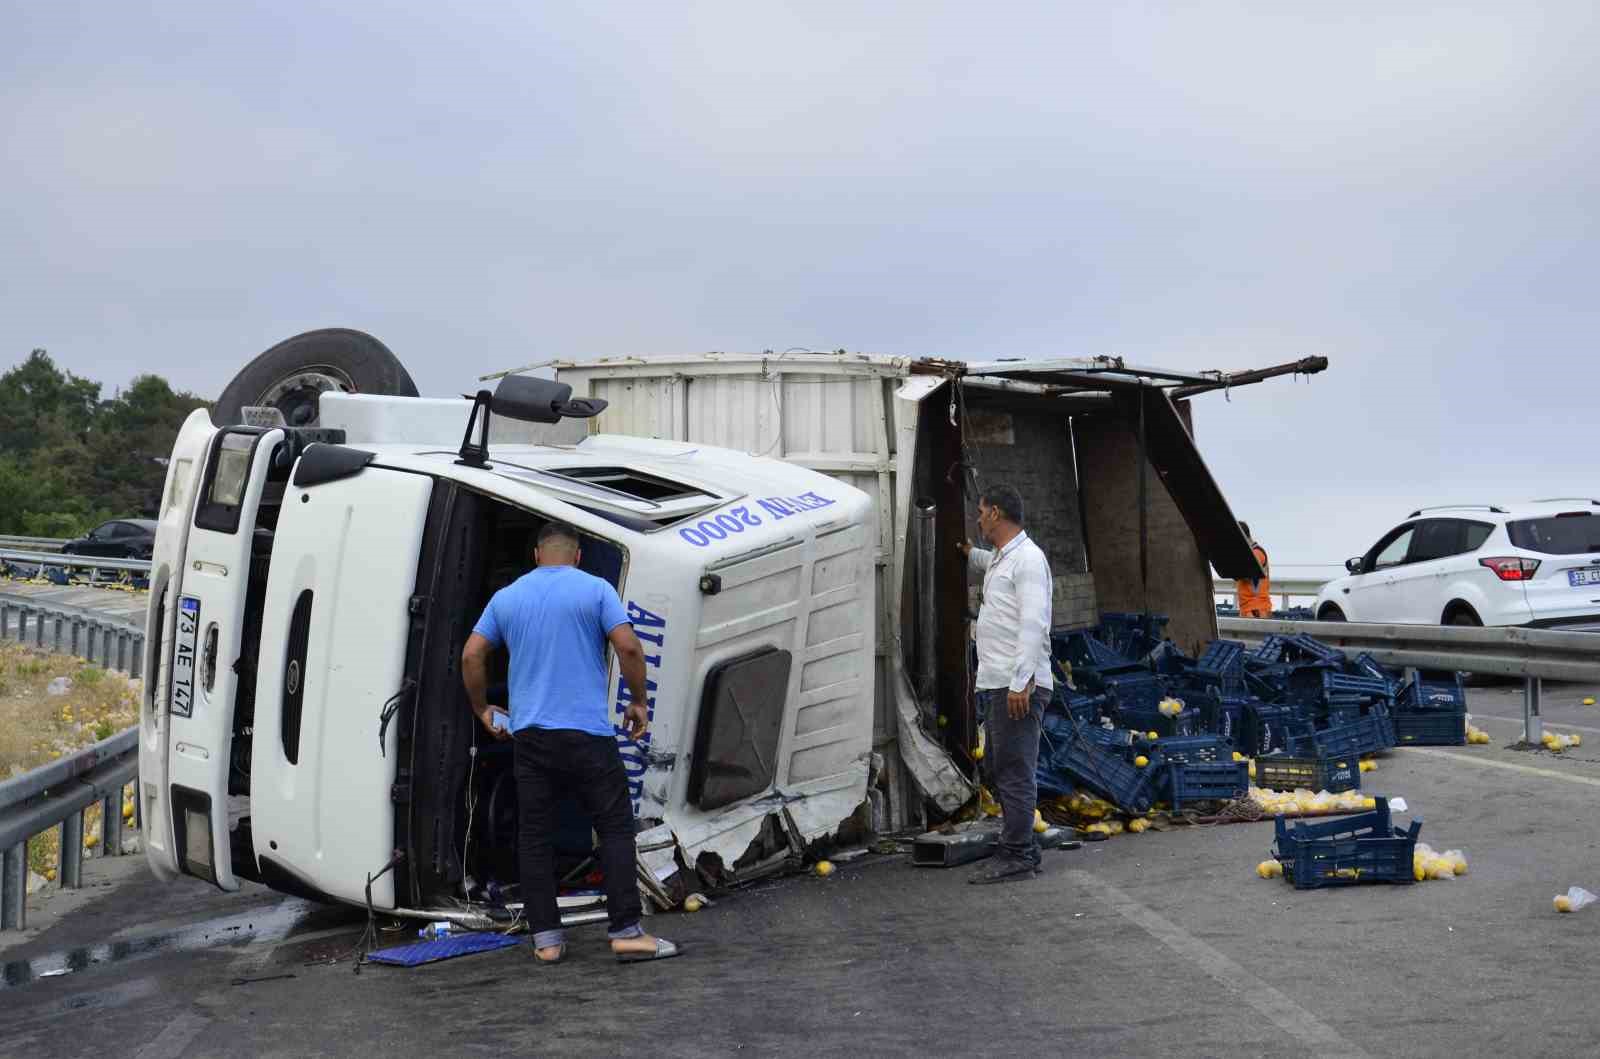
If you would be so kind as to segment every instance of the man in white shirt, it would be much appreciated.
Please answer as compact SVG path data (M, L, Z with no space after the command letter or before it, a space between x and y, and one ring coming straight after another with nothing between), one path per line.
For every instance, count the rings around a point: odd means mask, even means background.
M978 669L975 683L979 722L986 725L988 750L985 757L1003 813L1002 835L998 854L968 880L976 885L1027 879L1038 873L1041 857L1032 827L1037 801L1036 773L1042 716L1053 692L1049 637L1052 621L1052 581L1047 557L1022 529L1023 511L1020 496L1012 488L998 484L983 491L978 504L978 532L995 550L979 549L964 541L959 547L967 557L970 572L983 577L982 600L976 630Z

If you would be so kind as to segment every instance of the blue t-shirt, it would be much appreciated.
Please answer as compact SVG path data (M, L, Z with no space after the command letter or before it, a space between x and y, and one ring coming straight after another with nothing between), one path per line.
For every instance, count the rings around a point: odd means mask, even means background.
M600 736L614 736L608 669L605 658L606 637L613 628L629 620L616 591L605 581L571 566L539 566L495 594L472 631L497 646L506 645L510 653L508 680L512 731L530 727L577 730Z

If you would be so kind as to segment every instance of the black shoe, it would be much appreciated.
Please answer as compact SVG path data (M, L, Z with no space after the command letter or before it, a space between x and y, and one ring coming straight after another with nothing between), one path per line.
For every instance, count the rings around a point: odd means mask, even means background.
M969 884L980 885L1017 881L1033 878L1038 870L1030 860L996 857L991 860L988 865L973 873L968 880Z

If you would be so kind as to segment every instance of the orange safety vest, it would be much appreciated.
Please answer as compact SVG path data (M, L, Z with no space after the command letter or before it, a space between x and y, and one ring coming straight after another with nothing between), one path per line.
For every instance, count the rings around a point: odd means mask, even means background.
M1236 580L1237 608L1241 617L1255 617L1266 618L1271 616L1272 607L1269 576L1264 576L1257 583L1250 580ZM1264 573L1270 576L1270 567L1267 554L1260 545L1252 541L1251 548Z

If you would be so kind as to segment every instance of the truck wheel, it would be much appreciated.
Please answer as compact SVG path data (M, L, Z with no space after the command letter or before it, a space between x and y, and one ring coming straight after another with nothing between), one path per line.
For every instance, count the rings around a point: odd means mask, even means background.
M419 395L414 382L396 356L375 337L352 329L330 328L307 332L282 341L256 357L232 379L219 397L212 411L213 422L220 426L243 422L242 409L247 406L277 407L290 427L314 427L320 424L319 401L322 393L334 392L413 397Z

